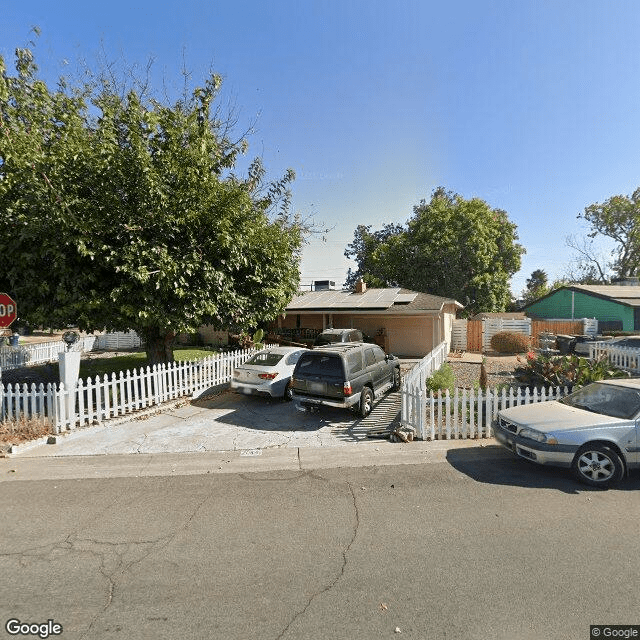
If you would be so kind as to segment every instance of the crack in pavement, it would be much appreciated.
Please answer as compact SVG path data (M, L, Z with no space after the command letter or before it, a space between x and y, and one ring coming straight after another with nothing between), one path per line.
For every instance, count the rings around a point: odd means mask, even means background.
M187 516L186 520L172 531L158 538L116 542L111 542L91 537L82 537L76 532L69 533L64 538L47 544L30 547L15 551L0 552L0 559L16 560L21 568L25 568L36 562L51 562L72 555L87 555L98 560L98 572L106 581L106 594L104 604L95 614L79 637L82 639L94 637L94 627L112 605L118 588L119 581L136 565L142 562L152 554L165 548L189 527L211 495L206 494ZM114 505L118 500L117 498L101 511L102 514Z
M353 534L350 540L342 552L342 562L340 570L334 579L324 587L315 593L311 594L303 608L298 612L294 616L276 638L276 640L280 640L286 635L293 624L303 616L312 604L314 600L327 593L333 589L343 577L348 563L348 554L357 536L360 524L360 517L355 492L351 483L347 482L347 485L351 494L354 512L354 519Z
M112 571L107 573L105 569L104 560L102 556L100 571L104 577L108 580L108 587L107 600L102 610L96 614L86 629L80 637L81 640L87 637L101 616L103 616L112 604L117 584L117 578L123 577L134 565L138 564L147 558L153 553L161 550L167 547L179 534L187 529L210 496L206 495L198 504L193 511L184 524L171 533L154 540L131 543L97 543L117 547L121 545L125 546L146 544L150 545L147 551L137 558L133 559L124 565L124 554L119 555L118 562Z

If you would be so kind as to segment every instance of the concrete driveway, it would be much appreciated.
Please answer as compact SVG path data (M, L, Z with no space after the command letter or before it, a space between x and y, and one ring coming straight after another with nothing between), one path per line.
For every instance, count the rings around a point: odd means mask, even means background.
M399 424L400 414L400 394L396 392L385 395L376 404L371 414L365 419L357 418L351 411L325 408L314 414L298 412L293 403L286 403L279 400L235 394L227 389L212 396L172 405L143 416L133 416L118 424L114 421L98 426L81 429L59 436L55 444L40 444L20 446L16 452L22 457L99 455L106 454L202 452L209 451L246 451L272 448L333 447L372 441L369 435L373 431Z

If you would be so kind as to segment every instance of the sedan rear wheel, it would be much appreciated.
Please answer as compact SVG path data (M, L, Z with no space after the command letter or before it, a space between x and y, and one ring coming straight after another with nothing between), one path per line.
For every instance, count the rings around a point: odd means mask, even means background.
M579 481L592 486L605 488L621 480L624 474L624 465L620 457L614 449L605 445L596 443L582 448L576 455L573 461L572 468L575 475Z
M283 400L287 402L292 400L293 398L293 394L291 382L289 381L286 386L285 389L283 396Z

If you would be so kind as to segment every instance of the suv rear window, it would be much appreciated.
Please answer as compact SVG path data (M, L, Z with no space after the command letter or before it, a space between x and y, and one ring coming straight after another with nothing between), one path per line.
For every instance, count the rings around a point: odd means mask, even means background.
M322 334L316 338L314 342L314 346L320 346L335 343L341 342L341 336L336 334Z
M332 354L325 354L317 352L315 353L307 353L302 356L298 362L297 369L300 375L312 375L338 377L343 376L342 362L339 356Z

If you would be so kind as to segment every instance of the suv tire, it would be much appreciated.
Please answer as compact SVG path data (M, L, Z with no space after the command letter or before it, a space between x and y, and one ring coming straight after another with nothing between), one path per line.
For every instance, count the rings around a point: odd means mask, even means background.
M373 406L373 394L370 388L365 386L362 390L361 395L359 409L359 415L363 418L367 417L371 413Z

